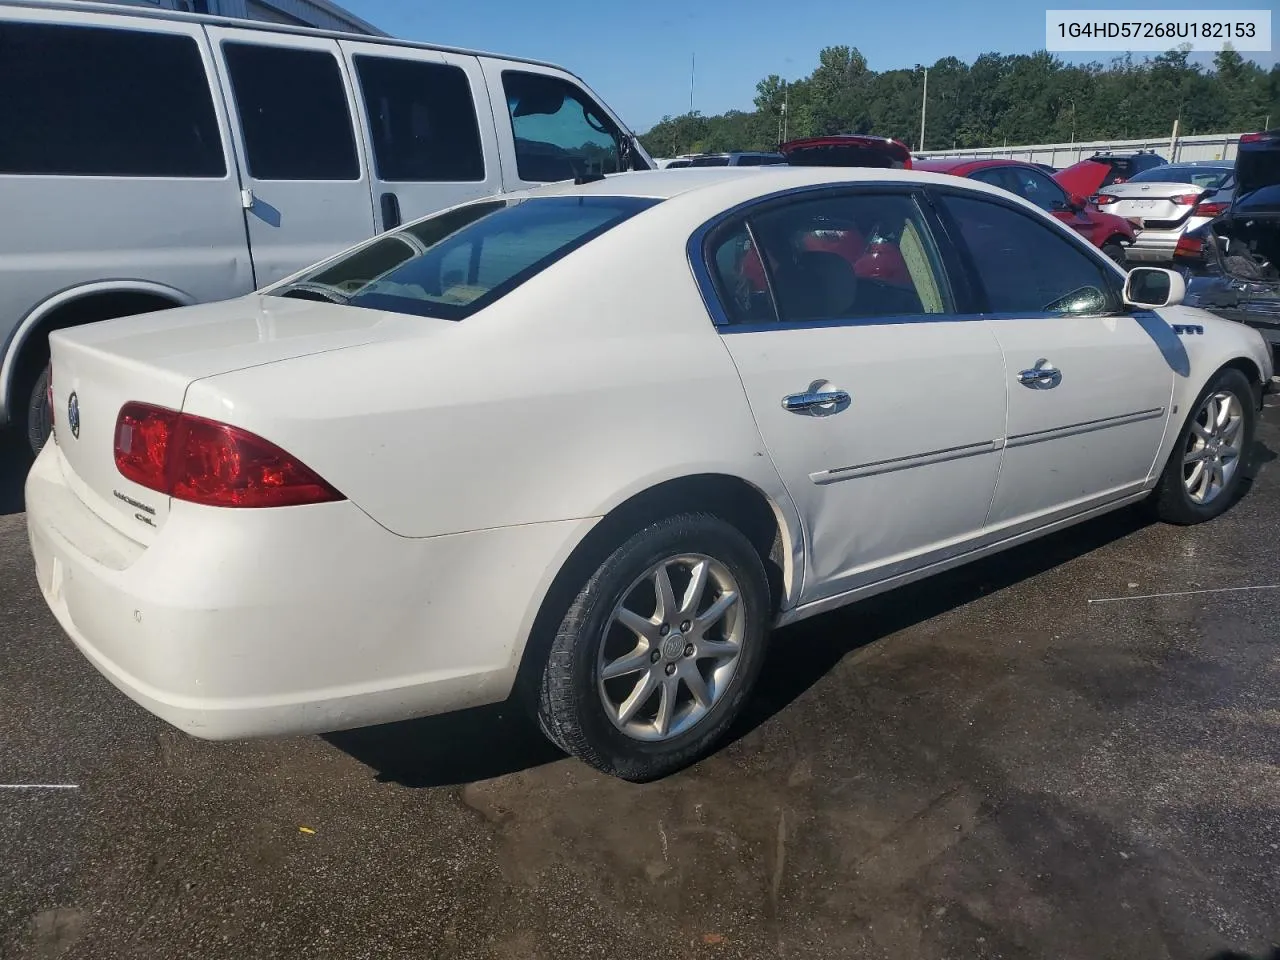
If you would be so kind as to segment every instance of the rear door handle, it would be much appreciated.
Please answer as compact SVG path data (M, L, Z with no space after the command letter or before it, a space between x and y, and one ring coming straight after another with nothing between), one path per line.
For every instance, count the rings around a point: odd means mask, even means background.
M1046 359L1040 358L1032 368L1020 371L1018 375L1019 382L1026 386L1039 389L1055 387L1061 380L1062 375L1060 370Z
M814 409L823 408L832 408L847 404L850 400L849 394L842 390L830 390L832 391L798 393L785 396L782 400L782 407L786 410L793 412L803 412Z
M384 230L390 230L400 225L401 221L400 208L397 195L392 192L384 192L380 197L381 212Z

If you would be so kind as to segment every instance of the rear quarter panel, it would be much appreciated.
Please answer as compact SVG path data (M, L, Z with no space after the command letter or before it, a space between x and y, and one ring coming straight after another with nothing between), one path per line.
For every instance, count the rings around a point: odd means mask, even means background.
M491 527L600 516L632 495L667 479L707 472L737 475L780 504L786 496L757 433L734 366L709 319L684 258L684 240L653 242L665 234L638 221L663 215L656 208L570 255L481 313L456 323L423 319L433 335L369 345L247 370L196 382L188 389L185 410L235 423L273 440L307 463L389 530L406 537L424 537Z

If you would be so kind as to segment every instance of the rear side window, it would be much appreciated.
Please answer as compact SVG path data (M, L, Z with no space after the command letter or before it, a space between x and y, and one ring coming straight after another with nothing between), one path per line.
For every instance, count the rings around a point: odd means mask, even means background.
M484 308L575 250L659 201L650 198L565 196L482 202L455 208L397 230L273 292L277 295L327 300L358 307L458 320Z
M221 178L227 173L210 87L197 44L190 36L88 27L3 22L0 31L0 173L87 176Z
M299 181L347 181L360 179L355 140L344 85L336 57L324 51L225 42L223 49L243 132L249 175L258 180Z
M377 174L382 180L396 182L419 181L443 182L482 181L485 175L483 152L471 88L464 69L453 65L357 55L355 63L369 121Z
M941 314L952 311L950 292L934 240L914 199L906 194L859 194L796 200L748 216L749 231L742 225L727 227L711 237L707 254L725 312L732 323L809 322L912 317Z
M1154 182L1185 183L1204 188L1221 188L1232 174L1232 167L1187 166L1164 164L1139 172L1130 178L1130 182Z
M1080 248L1051 223L1042 223L1033 217L984 198L944 194L943 203L957 225L974 264L990 312L1026 316L1044 315L1091 315L1109 312L1119 307L1115 283L1107 278L1102 265Z
M522 180L532 182L555 182L585 175L614 173L621 171L619 130L598 105L578 87L559 78L535 73L504 71L502 77L515 143L518 176Z

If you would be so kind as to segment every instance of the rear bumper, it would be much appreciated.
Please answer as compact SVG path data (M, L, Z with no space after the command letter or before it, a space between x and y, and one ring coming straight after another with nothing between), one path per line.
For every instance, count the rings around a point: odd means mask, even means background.
M1130 261L1153 262L1166 262L1174 259L1174 254L1178 241L1187 231L1194 230L1208 222L1210 218L1200 217L1191 217L1176 228L1168 229L1154 229L1146 226L1137 232L1134 242L1126 248L1126 256Z
M1181 229L1174 231L1151 230L1144 228L1137 235L1133 243L1126 248L1126 255L1129 260L1148 262L1157 262L1172 261L1174 254L1178 240L1184 234Z
M591 522L565 521L414 540L391 535L349 502L266 510L228 510L177 503L152 546L135 544L94 515L67 486L60 450L50 443L29 474L26 491L29 539L42 592L55 617L83 654L119 689L150 712L197 737L216 740L323 732L443 712L503 700L511 691L532 615L559 558Z

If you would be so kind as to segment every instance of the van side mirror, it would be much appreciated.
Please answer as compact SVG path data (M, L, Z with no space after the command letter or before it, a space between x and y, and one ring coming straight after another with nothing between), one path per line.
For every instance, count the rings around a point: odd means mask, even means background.
M1186 293L1185 279L1177 272L1165 269L1149 267L1134 267L1127 274L1124 287L1124 302L1130 306L1144 308L1157 308L1173 306L1182 303Z

